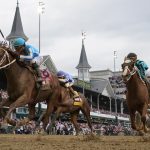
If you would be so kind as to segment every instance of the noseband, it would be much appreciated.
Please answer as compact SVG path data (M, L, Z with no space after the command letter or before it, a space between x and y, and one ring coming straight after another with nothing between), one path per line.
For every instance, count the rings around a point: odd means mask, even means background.
M6 52L8 51L3 48L0 48L0 50L3 50L4 52L4 54L0 60L0 65L1 67L0 68L1 69L5 68L9 66L15 62L16 60L17 59L11 60L13 61L10 61L10 57L8 52ZM3 66L1 66L3 63L7 60L8 60L8 64L7 64Z

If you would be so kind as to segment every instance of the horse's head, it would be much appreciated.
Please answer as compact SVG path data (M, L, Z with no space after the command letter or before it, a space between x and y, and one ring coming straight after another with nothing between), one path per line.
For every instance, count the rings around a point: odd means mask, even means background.
M0 69L5 68L15 62L17 60L10 54L14 52L11 52L10 47L9 48L6 44L0 43Z
M136 70L135 63L135 62L130 59L125 57L124 62L122 65L122 71L123 69L122 74L122 75L124 82L125 82L129 81L133 74L134 75L135 74L137 69Z

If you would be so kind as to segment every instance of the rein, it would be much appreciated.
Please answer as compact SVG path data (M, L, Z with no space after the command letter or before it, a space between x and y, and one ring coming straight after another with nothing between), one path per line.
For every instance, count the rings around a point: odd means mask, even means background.
M138 69L135 65L133 69L131 72L128 68L126 69L130 72L127 77L126 81L123 82L127 83L136 72L137 74ZM145 84L145 83L139 74L138 75L141 81Z
M16 60L17 59L15 59L11 61L10 60L9 54L4 48L0 48L0 49L4 51L4 54L1 60L0 61L0 67L1 65L0 69L6 68L7 67L14 63ZM9 63L3 66L1 66L6 60L7 58Z

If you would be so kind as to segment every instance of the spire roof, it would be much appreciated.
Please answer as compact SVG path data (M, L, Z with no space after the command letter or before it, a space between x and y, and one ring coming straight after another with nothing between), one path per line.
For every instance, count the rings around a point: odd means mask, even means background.
M24 33L21 19L20 13L18 0L17 1L17 5L15 14L12 27L11 32L6 38L8 40L20 37L24 38L27 42L28 38Z
M88 62L85 50L84 44L84 40L82 38L82 47L80 57L79 63L76 68L78 69L83 68L85 68L90 69L91 67Z

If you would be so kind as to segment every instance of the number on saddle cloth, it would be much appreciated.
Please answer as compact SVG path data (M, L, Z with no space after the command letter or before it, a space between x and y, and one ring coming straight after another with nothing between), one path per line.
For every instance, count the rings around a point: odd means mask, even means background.
M73 105L76 106L80 106L81 107L83 103L82 99L79 97L73 98L74 100Z
M47 90L51 88L50 87L49 81L51 80L51 76L50 73L47 68L45 69L41 69L41 76L43 81L42 82L42 88L43 90Z

